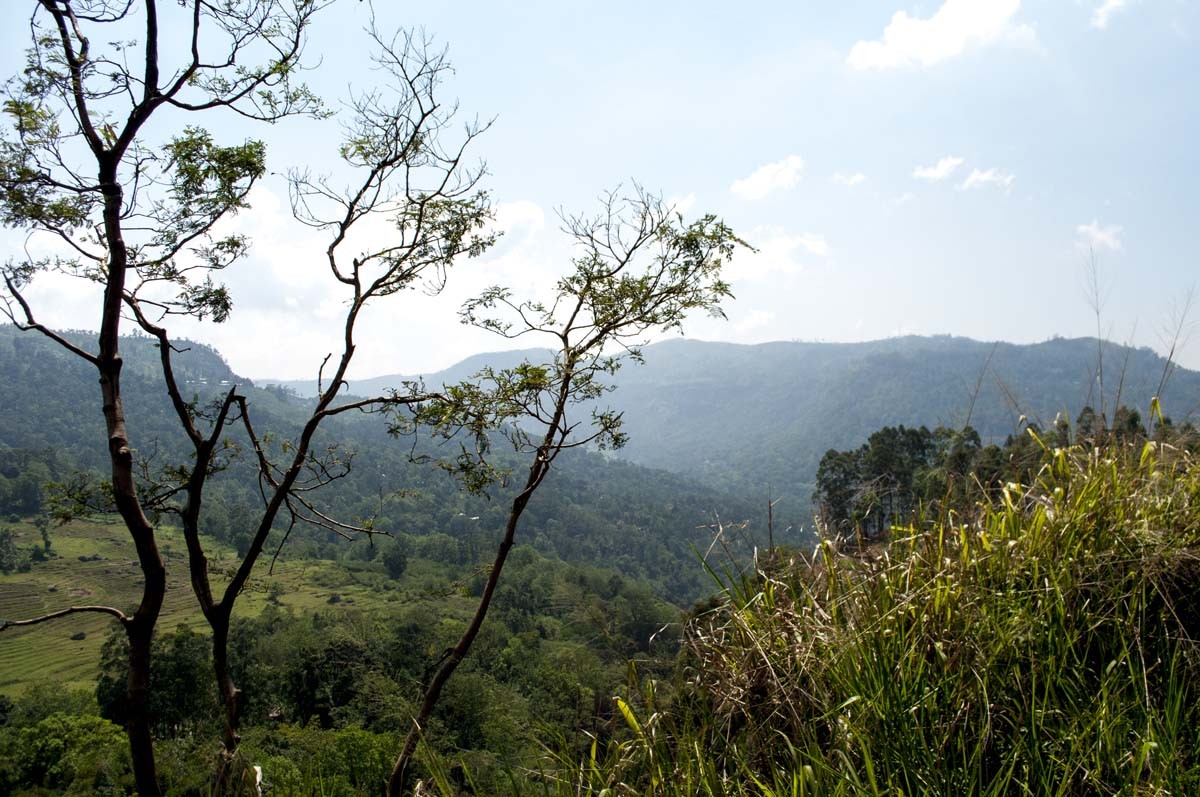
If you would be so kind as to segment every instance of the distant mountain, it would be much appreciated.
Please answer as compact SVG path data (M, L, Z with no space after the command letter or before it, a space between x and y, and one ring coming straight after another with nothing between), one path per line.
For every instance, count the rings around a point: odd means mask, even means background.
M714 518L735 523L762 518L761 505L681 475L655 470L586 450L567 450L527 511L519 539L565 561L607 567L651 585L660 595L684 604L708 592L713 587L695 557L712 545ZM383 418L352 413L330 420L316 440L317 450L336 443L353 456L352 472L314 495L327 514L357 522L370 517L375 529L426 539L442 549L446 561L469 569L490 560L505 519L505 494L515 486L497 487L490 498L468 496L439 468L410 462L410 453L453 457L457 442L438 449L426 440L397 440L387 435ZM76 470L92 470L103 479L109 465L95 369L39 335L0 326L0 514L33 515L42 509L42 485L65 480ZM152 472L187 460L187 447L160 379L156 377L158 351L155 341L143 336L122 339L123 389L131 440L139 460ZM175 369L188 398L205 405L237 384L254 412L257 433L274 440L274 451L297 432L312 400L275 388L260 388L234 374L213 348L180 340ZM254 517L261 500L250 458L245 458L215 477L207 490L202 525L205 531L236 546L248 539L245 518ZM334 557L346 544L325 530L300 527L288 538L290 555ZM96 340L93 332L64 333L76 345L90 349ZM519 471L525 464L498 447L496 458ZM447 371L447 378L467 377L482 361ZM247 450L243 432L235 424L228 436ZM747 550L743 539L731 539L735 548Z
M671 339L643 348L644 366L629 364L618 373L609 405L624 412L630 442L619 454L635 463L689 475L720 488L765 497L768 489L785 497L787 523L807 524L811 486L820 457L830 448L844 449L862 444L872 432L885 425L961 426L969 420L987 442L1000 442L1019 428L1021 416L1048 427L1060 412L1072 417L1086 404L1100 410L1097 340L1056 338L1037 344L992 343L951 336L907 336L858 344L783 342L749 345ZM1107 343L1103 346L1104 404L1111 416L1116 400L1145 412L1168 363L1153 351ZM1176 367L1162 396L1164 410L1177 421L1194 419L1200 406L1200 373ZM423 379L431 385L461 380L486 363L499 368L546 354L539 350L478 355ZM408 377L387 376L353 383L352 391L370 393ZM307 383L288 383L300 391Z
M365 397L385 394L390 389L399 389L405 381L423 380L430 385L439 385L467 380L487 365L497 369L515 366L527 360L540 361L549 356L549 349L523 349L478 354L467 358L444 370L425 375L416 374L408 375L396 374L360 379L347 380L349 394ZM303 397L317 396L318 380L285 380L269 378L261 378L255 381L265 385L273 384L288 389Z
M630 442L623 455L640 464L671 469L730 486L740 483L763 490L769 482L779 491L805 492L826 449L857 446L882 425L961 425L969 421L987 441L1000 441L1018 429L1021 416L1048 427L1060 412L1074 417L1084 405L1101 408L1096 339L1054 339L1036 344L985 343L965 338L909 336L865 343L843 344L784 342L748 346L680 340L660 343L644 349L645 367L622 369L613 404L625 412ZM1168 364L1154 351L1107 344L1103 347L1104 399L1110 418L1120 392L1120 402L1145 412ZM1200 373L1175 368L1162 398L1165 411L1179 421L1195 417L1200 405Z
M645 365L628 364L619 371L609 404L623 412L630 443L618 454L633 465L592 454L564 464L537 514L530 538L543 537L543 549L577 562L595 555L615 560L635 544L644 559L664 535L671 536L654 576L659 578L705 536L693 530L716 519L761 521L768 491L784 499L777 508L777 534L811 525L811 484L824 451L856 447L883 425L962 425L969 420L987 442L1000 442L1019 428L1021 415L1048 427L1060 412L1074 417L1084 405L1101 407L1096 339L1055 339L1027 346L945 337L907 337L853 344L783 342L753 345L671 340L644 347ZM41 339L0 326L0 375L6 387L0 406L0 449L70 451L72 461L94 467L104 464L103 432L94 373ZM406 466L404 447L387 438L376 418L346 419L330 426L327 439L340 439L358 449L363 475L387 473L393 490L418 479L427 498L392 520L406 527L419 516L412 531L452 530L454 514L483 515ZM157 350L148 338L126 341L126 387L142 445L170 449L178 440L166 398L152 371ZM1153 350L1104 345L1104 403L1111 417L1117 400L1145 412L1167 365ZM232 373L215 350L188 343L179 365L190 392L203 402L230 383L249 384ZM299 398L279 389L249 389L251 404L286 436L316 385L290 381ZM1195 418L1200 404L1200 373L1176 368L1162 397L1164 409L1177 422ZM467 378L485 365L504 367L549 355L543 349L478 355L424 378L430 387ZM330 496L353 513L384 486L353 478ZM386 376L352 383L354 394L373 395L410 377Z
M70 449L72 461L93 468L107 463L104 424L95 368L35 332L22 332L11 325L0 325L0 436L0 449ZM183 444L183 437L175 425L174 414L157 372L159 355L156 341L146 336L132 336L122 340L122 382L128 416L138 418L139 432L148 433L160 444ZM185 398L206 402L236 383L255 397L264 412L278 413L280 398L266 391L253 391L254 383L233 373L217 351L204 344L181 340L173 362ZM81 331L64 331L63 336L86 351L96 351L96 333Z

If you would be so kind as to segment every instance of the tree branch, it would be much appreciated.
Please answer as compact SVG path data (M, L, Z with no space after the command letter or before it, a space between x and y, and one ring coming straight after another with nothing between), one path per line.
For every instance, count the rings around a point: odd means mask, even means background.
M99 366L99 358L92 354L71 343L56 332L39 323L34 319L31 308L10 277L5 276L5 283L10 294L14 297L21 307L25 315L26 321L21 323L6 307L5 313L16 327L23 330L35 330L56 343L68 351L95 366Z
M71 607L34 618L25 620L6 620L0 621L0 632L12 627L32 626L73 614L84 613L100 613L109 614L124 623L128 623L131 618L117 609L112 607L96 605Z

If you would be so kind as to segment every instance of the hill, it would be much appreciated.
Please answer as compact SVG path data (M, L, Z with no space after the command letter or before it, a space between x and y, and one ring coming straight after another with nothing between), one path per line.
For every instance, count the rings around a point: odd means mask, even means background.
M754 345L678 340L660 342L643 348L644 366L628 365L617 374L610 405L623 412L630 441L619 455L639 465L678 472L713 486L765 499L768 487L785 498L779 508L785 524L808 525L810 514L809 497L819 459L827 450L856 447L881 426L959 426L969 421L987 442L1001 442L1020 427L1021 416L1047 427L1061 412L1073 418L1087 404L1099 411L1102 404L1097 376L1098 350L1096 338L1054 339L1034 344L991 343L950 336L908 336L861 343L778 342ZM1117 401L1145 411L1169 364L1152 350L1107 343L1103 347L1104 401L1110 416ZM1164 409L1178 421L1195 418L1200 406L1200 373L1175 367L1162 397ZM423 375L427 385L464 379L485 364L501 367L544 354L538 350L477 355L441 372ZM410 378L397 375L359 381L351 389L370 393ZM286 383L299 392L311 391L316 383Z
M1046 426L1061 412L1074 417L1085 404L1100 408L1096 339L1054 339L1036 344L986 343L959 337L909 337L854 344L785 342L751 345L672 340L646 346L643 365L620 369L609 402L624 414L630 441L617 458L573 451L534 508L527 539L539 539L540 550L570 561L602 561L648 579L677 600L691 599L702 584L679 582L679 572L694 573L692 547L706 549L715 515L727 521L760 520L768 491L784 498L776 509L777 539L807 544L813 478L825 451L856 447L882 425L960 425L969 420L986 442L1001 442L1018 428L1021 415ZM357 451L359 471L325 498L347 517L379 516L410 534L442 533L468 540L472 550L487 551L497 505L465 498L442 476L407 465L407 448L386 436L376 418L360 418L332 424L327 439ZM33 451L70 453L69 461L88 467L104 467L101 414L78 411L95 406L94 375L41 340L0 326L0 372L9 388L0 413L0 445L11 449L10 462L22 463ZM293 430L312 384L296 382L263 389L233 374L215 350L188 343L180 361L189 386L202 402L230 383L241 384L277 435ZM126 384L146 448L169 449L178 441L166 400L151 373L157 353L149 338L129 338ZM1151 350L1104 344L1105 403L1110 413L1117 401L1144 408L1157 389L1167 363ZM485 365L502 367L545 356L543 349L482 354L423 378L430 386L465 379ZM1176 422L1194 417L1200 402L1200 373L1176 368L1161 399ZM352 383L354 393L371 394L412 377L388 376ZM231 491L225 502L252 501L251 493ZM403 494L378 511L379 494ZM20 492L7 471L9 495ZM0 503L5 499L5 479L0 478ZM480 517L477 528L461 518Z
M681 340L661 343L645 349L646 367L622 370L614 404L625 411L631 441L624 456L651 467L670 467L712 483L763 485L770 482L782 490L801 491L810 486L821 456L829 449L857 446L882 425L962 425L969 420L987 442L1000 442L1017 430L1021 416L1047 427L1060 412L1074 417L1085 404L1100 408L1099 388L1094 378L1098 348L1095 338L1055 339L1036 344L985 343L961 337L907 337L853 344L783 342L749 346ZM1121 378L1120 401L1144 411L1155 393L1167 362L1152 351L1105 344L1105 402L1111 416ZM1200 405L1200 373L1176 368L1162 397L1164 407L1179 420L1194 416Z
M738 523L765 514L761 505L681 475L655 470L590 451L567 451L527 512L521 536L542 554L567 562L606 566L651 585L657 594L679 603L690 603L711 587L695 556L711 544L714 517ZM0 326L0 373L8 382L0 417L0 515L32 516L43 510L43 484L66 479L74 470L93 471L102 479L108 468L94 372L42 338ZM434 467L410 463L414 442L390 438L380 417L342 416L323 427L318 446L338 445L354 459L352 471L319 494L323 511L339 518L371 523L376 529L440 544L442 560L469 570L490 559L505 519L503 489L483 497L466 496L448 476ZM133 443L149 472L180 462L182 440L165 392L152 376L158 352L150 339L136 336L124 341L126 399ZM248 398L259 434L272 434L278 444L297 430L308 401L282 389L262 389L232 373L216 351L198 344L180 342L179 371L196 400L202 404L237 383ZM217 476L206 500L202 527L212 536L236 548L246 543L249 531L240 522L260 500L255 472L247 461L233 461L229 470ZM324 529L298 528L291 536L286 556L341 559L346 543ZM419 439L416 453L447 457L454 454ZM87 333L70 333L78 345L88 345ZM230 438L244 444L235 428Z

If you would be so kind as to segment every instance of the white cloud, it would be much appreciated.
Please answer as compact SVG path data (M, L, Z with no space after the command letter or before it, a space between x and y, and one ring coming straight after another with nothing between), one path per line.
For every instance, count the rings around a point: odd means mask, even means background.
M545 225L545 211L536 203L529 200L516 200L497 204L495 208L496 226L509 235L516 233L522 236L539 233Z
M1014 175L999 170L995 168L990 168L986 170L973 169L972 171L959 187L963 190L993 186L1009 188L1014 180Z
M677 213L686 217L689 212L696 202L696 197L695 193L690 193L685 196L673 196L667 199L665 203L667 207L671 208Z
M804 253L815 258L828 259L832 254L832 249L823 236L817 233L807 232L797 235L789 233L782 228L761 226L752 230L747 240L757 249L754 253L740 256L734 260L730 268L730 277L735 281L760 281L776 275L797 274L805 268L799 257Z
M836 172L831 179L834 183L850 187L854 187L860 185L866 180L866 176L862 172L858 172L848 175Z
M787 190L793 188L799 181L804 164L803 158L796 155L790 155L780 161L761 166L748 176L734 182L731 186L731 192L744 199L753 200L763 199L775 190Z
M854 45L847 58L847 63L857 69L884 69L911 66L930 66L962 54L968 47L1012 40L1029 42L1035 39L1034 31L1028 26L1014 24L1013 20L1020 8L1020 0L945 0L941 7L928 19L910 17L904 10L896 11L879 40L860 40Z
M941 158L934 166L916 167L911 175L916 178L933 182L945 180L966 161L960 157L948 156Z
M1080 246L1086 248L1094 250L1099 249L1107 249L1113 251L1118 251L1122 249L1122 243L1119 237L1124 229L1121 225L1110 225L1102 228L1097 219L1093 219L1090 223L1077 225L1076 231L1079 237Z
M829 244L825 241L824 237L817 234L807 232L791 239L796 247L801 247L813 255L824 258L830 256L831 250Z
M1108 26L1109 19L1112 14L1128 5L1128 0L1105 0L1102 4L1095 9L1091 17L1090 23L1092 27L1099 29L1104 29Z
M745 340L753 337L755 333L767 329L774 323L776 316L774 312L762 309L754 309L744 316L732 318L732 337L736 340Z

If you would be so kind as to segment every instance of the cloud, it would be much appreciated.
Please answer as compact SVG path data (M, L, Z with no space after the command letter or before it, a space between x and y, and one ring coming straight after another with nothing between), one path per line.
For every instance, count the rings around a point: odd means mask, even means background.
M944 180L948 177L960 166L966 161L960 157L948 156L940 159L936 165L924 167L916 167L912 174L915 178L933 182Z
M1090 22L1091 26L1098 29L1104 29L1108 26L1109 19L1112 14L1128 5L1128 0L1105 0L1102 4L1095 9L1091 17Z
M809 232L791 234L781 228L761 226L752 230L748 239L757 249L754 253L740 256L733 261L730 270L730 277L735 281L762 281L777 275L797 274L805 268L799 256L806 254L814 258L827 259L833 254L832 248L821 234Z
M962 183L959 188L963 190L993 186L1009 188L1014 180L1014 175L999 170L995 168L984 170L974 169Z
M695 204L696 200L696 193L690 193L685 196L672 196L667 199L665 203L667 207L671 208L677 213L686 217L688 213Z
M732 319L732 337L736 340L743 340L752 337L755 333L769 328L776 321L776 313L763 309L755 309L741 317Z
M969 47L987 45L1006 40L1031 42L1036 38L1031 27L1013 24L1013 20L1020 8L1020 0L945 0L941 7L928 19L910 17L904 10L896 11L879 40L860 40L854 45L847 58L847 64L856 69L884 69L913 66L930 66L962 54Z
M831 178L834 183L850 187L858 186L866 180L866 176L861 172L848 175L837 173Z
M817 234L807 232L790 239L796 246L804 249L813 255L824 258L830 256L832 250L823 237Z
M545 211L536 203L529 200L514 200L516 201L498 203L495 207L496 225L510 235L515 231L519 231L523 235L539 232L545 225Z
M1093 219L1090 223L1077 225L1076 231L1080 239L1080 246L1086 248L1094 250L1099 249L1107 249L1113 251L1120 251L1123 247L1119 236L1123 230L1122 225L1110 225L1102 228L1097 219Z
M753 200L763 199L775 190L787 190L793 188L799 181L804 164L803 158L796 155L790 155L780 161L761 166L748 176L734 182L731 186L731 192L744 199Z

